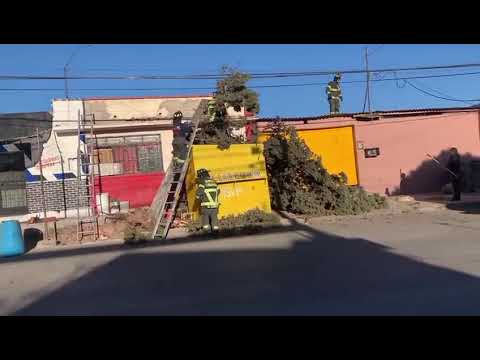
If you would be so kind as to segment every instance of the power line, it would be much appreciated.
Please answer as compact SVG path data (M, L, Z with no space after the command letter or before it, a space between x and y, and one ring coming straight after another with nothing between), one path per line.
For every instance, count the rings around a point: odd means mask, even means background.
M467 102L480 102L480 99L457 99L448 97L438 96L427 91L416 86L409 81L408 80L404 80L407 84L419 91L427 95L440 99L451 101L462 102L466 103Z
M457 100L466 104L467 104L471 103L467 100L463 100L456 98L453 97L449 95L424 84L421 83L417 80L413 81L417 84L417 86L421 85L421 86L424 90L425 88L438 94L442 96Z
M151 91L174 90L208 90L212 91L216 89L212 87L162 87L158 88L78 88L73 91ZM467 72L463 73L443 74L432 75L401 77L370 79L370 82L376 82L393 81L415 79L422 79L443 78L474 75L480 75L480 72ZM313 83L280 84L257 85L249 86L251 88L272 88L291 87L314 86L318 86L327 85L327 82L315 82ZM64 91L64 88L0 88L0 91L10 91L14 92L33 91ZM351 81L342 81L342 84L365 83L367 80L353 80Z
M142 75L120 76L45 76L23 75L0 75L0 80L63 80L67 79L72 80L217 80L224 79L229 74L202 74L200 75ZM368 72L364 69L355 69L353 70L339 70L317 71L293 72L251 73L250 75L252 79L269 78L299 77L318 76L324 76L334 74L338 72L344 74L362 74ZM459 64L428 66L421 66L401 68L393 68L373 69L368 71L378 73L387 72L414 71L425 70L432 70L462 68L480 67L480 63L472 63L470 64Z

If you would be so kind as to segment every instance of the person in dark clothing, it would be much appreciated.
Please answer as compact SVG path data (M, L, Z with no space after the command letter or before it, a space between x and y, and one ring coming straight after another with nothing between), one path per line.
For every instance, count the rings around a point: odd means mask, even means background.
M184 137L180 136L176 136L173 140L172 144L173 152L172 150L174 164L176 168L181 168L183 165L186 159L188 150L188 143Z
M189 141L192 130L192 126L190 122L183 122L183 113L180 111L178 111L174 113L173 118L173 126L174 136L180 136L184 137L187 141Z
M450 155L447 164L446 168L454 174L449 173L454 195L453 196L452 201L460 201L461 197L461 188L463 177L463 173L461 163L461 159L457 149L453 147L450 150Z
M181 111L176 111L173 116L173 139L172 144L173 152L172 150L174 163L176 168L180 168L183 164L185 162L188 150L188 139L190 136L191 128L182 124L183 115Z

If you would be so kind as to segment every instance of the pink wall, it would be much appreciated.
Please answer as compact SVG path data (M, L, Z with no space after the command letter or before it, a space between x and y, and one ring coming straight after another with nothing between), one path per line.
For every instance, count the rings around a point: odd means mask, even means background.
M357 160L360 184L368 191L384 194L387 187L391 193L400 188L400 170L407 175L412 189L421 189L413 192L422 192L439 191L441 186L438 182L445 174L434 165L432 161L427 158L426 153L436 156L453 146L457 147L461 155L469 153L473 156L480 156L480 113L476 111L456 112L428 115L424 114L405 116L396 116L374 121L359 121L346 117L340 117L315 120L309 120L308 125L301 122L290 122L298 128L322 128L349 125L354 125L357 148ZM365 148L379 147L380 156L373 158L365 158L364 151L357 147L362 141ZM260 122L256 125L261 129L265 123Z
M468 153L474 156L480 156L479 115L475 112L459 113L401 118L359 124L355 126L357 143L363 141L365 147L380 147L380 156L376 158L365 158L363 151L357 150L357 155L359 168L360 182L368 191L384 193L387 188L392 192L400 187L400 170L417 183L419 192L439 191L438 179L444 174L438 169L432 166L432 170L420 172L416 176L415 171L423 164L426 168L433 163L426 155L427 153L436 156L453 146L457 147L462 155ZM425 186L428 182L432 186Z
M102 192L109 193L109 198L111 199L128 200L130 208L133 208L145 206L150 206L151 203L164 177L164 172L154 172L156 173L120 175L110 176L102 176L100 182L100 188L99 185L99 178L95 177L96 192Z

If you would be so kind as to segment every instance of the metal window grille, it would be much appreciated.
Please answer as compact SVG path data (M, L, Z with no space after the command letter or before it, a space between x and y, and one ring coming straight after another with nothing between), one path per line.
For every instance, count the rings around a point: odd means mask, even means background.
M104 176L109 175L144 173L159 171L164 171L162 152L161 139L160 135L145 135L141 136L131 136L109 137L96 138L97 153L90 155L94 157L94 161L100 163L100 175Z

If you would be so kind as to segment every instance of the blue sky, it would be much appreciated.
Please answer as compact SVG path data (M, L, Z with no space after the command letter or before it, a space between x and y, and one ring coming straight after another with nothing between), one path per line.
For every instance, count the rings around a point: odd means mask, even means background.
M310 71L356 69L364 67L363 44L351 45L104 45L82 46L71 62L70 74L74 76L115 75L136 75L193 74L216 73L223 64L235 66L244 71L255 72ZM369 59L371 69L465 63L480 63L480 45L369 45L371 55ZM0 75L63 75L63 68L68 58L80 45L0 45ZM144 88L163 88L214 87L214 82L206 80L144 80L140 81L124 80L70 80L69 85L71 97L130 95L168 95L205 93L209 90L179 89L170 89L151 91L133 89ZM261 116L306 116L328 113L328 105L324 93L324 85L259 89L261 104ZM52 98L64 98L64 80L16 81L0 81L0 89L47 88L60 90L50 91L0 91L0 112L49 111ZM386 81L372 83L371 92L373 110L431 107L469 106L465 103L438 99L422 93L401 82ZM415 84L429 91L436 90L456 99L480 99L478 81L479 75L414 80ZM366 83L345 84L343 88L344 97L343 112L362 112ZM252 80L251 85L262 85L324 83L331 78L323 76L301 78ZM480 71L480 67L467 69L424 71L397 74L406 76L444 74ZM344 75L343 81L363 80L366 75ZM378 76L393 77L392 73ZM126 90L100 90L106 88Z

